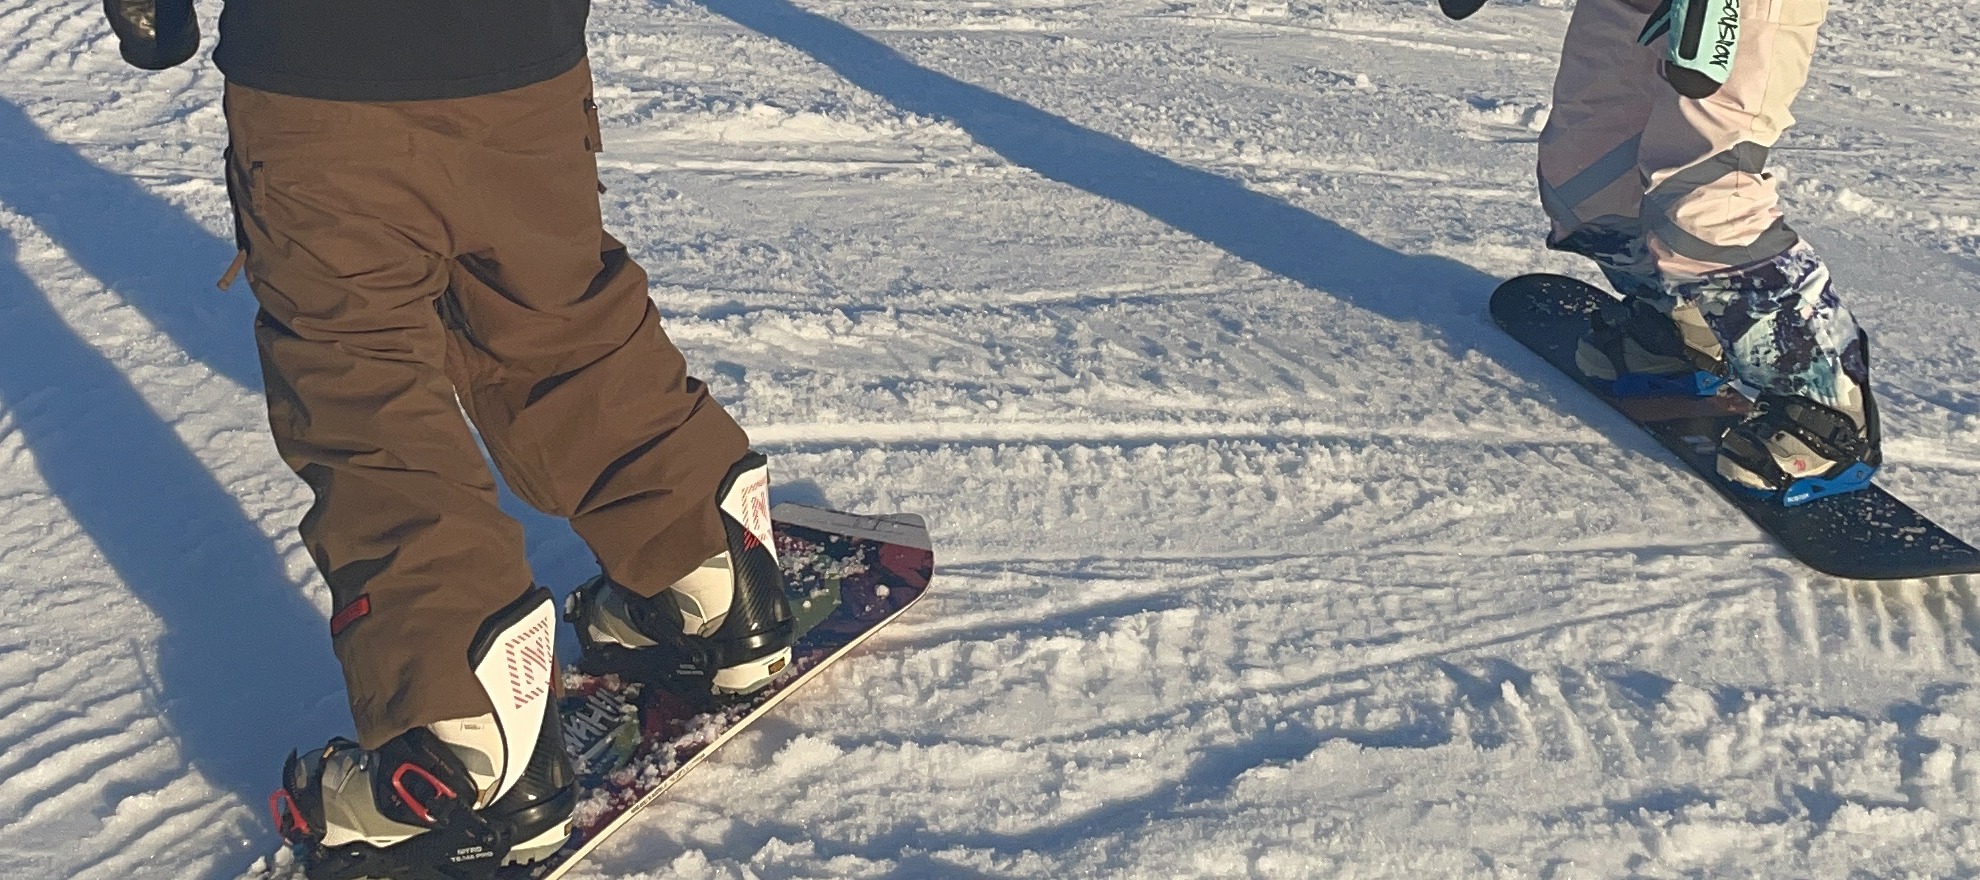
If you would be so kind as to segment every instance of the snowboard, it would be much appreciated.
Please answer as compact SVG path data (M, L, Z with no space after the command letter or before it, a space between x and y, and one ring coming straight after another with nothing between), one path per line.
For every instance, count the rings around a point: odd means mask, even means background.
M572 839L555 856L531 865L504 867L497 880L555 880L570 871L593 849L619 831L724 744L767 714L923 597L932 576L933 554L923 519L911 514L867 516L783 503L771 510L775 544L801 634L794 647L792 665L776 682L740 701L717 705L664 688L608 676L590 676L567 669L560 711L566 744L577 769L581 792Z
M1980 552L1874 484L1860 491L1817 499L1792 508L1742 491L1716 474L1717 439L1750 411L1750 401L1729 383L1713 397L1615 397L1605 393L1582 376L1573 361L1577 342L1589 325L1588 316L1613 295L1599 288L1564 276L1539 274L1516 277L1501 284L1491 296L1490 311L1499 327L1644 429L1744 513L1793 557L1816 571L1842 578L1865 580L1907 579L1980 572Z

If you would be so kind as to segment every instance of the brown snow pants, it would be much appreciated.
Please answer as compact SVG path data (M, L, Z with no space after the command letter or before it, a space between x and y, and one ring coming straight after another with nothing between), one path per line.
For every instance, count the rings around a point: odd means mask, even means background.
M588 64L549 80L514 90L462 99L374 103L322 101L227 86L226 106L231 142L226 170L249 280L261 307L256 330L275 445L316 496L299 529L332 594L332 645L342 664L360 742L373 748L411 727L491 712L490 700L468 666L470 644L483 621L532 586L520 525L498 509L496 489L468 419L509 484L531 506L568 519L615 581L653 595L725 547L712 495L730 465L746 453L746 435L697 380L662 330L641 269L602 227L595 154L600 144Z

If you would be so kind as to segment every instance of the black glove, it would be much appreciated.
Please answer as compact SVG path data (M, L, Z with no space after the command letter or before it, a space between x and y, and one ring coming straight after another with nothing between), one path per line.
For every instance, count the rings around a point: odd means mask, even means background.
M1450 18L1454 20L1462 20L1476 12L1485 4L1487 0L1439 0L1441 10Z
M161 70L182 64L194 55L198 48L200 36L192 0L104 0L104 10L113 30L119 39L122 57L133 66L148 70Z

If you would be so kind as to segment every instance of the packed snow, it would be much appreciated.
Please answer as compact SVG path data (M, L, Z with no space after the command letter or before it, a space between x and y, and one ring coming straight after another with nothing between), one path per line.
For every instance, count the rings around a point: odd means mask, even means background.
M1491 327L1484 302L1496 279L1538 269L1593 277L1587 265L1544 250L1530 172L1569 2L1500 0L1460 25L1423 0L599 0L592 18L610 225L649 270L671 334L773 460L779 500L928 517L940 565L932 594L898 624L731 744L577 872L579 878L1547 877L1980 877L1980 577L1866 584L1821 577L1795 563L1645 437ZM232 880L277 850L264 807L285 752L349 732L339 673L326 639L327 593L292 530L310 500L267 439L245 287L213 289L233 253L221 173L221 78L206 61L151 75L124 67L95 3L0 0L0 321L0 828L0 877ZM1830 259L1848 302L1874 335L1891 489L1957 533L1980 537L1980 6L1961 0L1838 3L1793 130L1773 158L1795 225ZM589 554L566 527L510 504L527 523L535 576L561 592L591 574Z

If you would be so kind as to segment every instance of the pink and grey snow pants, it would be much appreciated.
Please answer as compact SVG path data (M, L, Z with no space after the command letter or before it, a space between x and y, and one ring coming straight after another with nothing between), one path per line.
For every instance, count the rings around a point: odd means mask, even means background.
M535 508L567 518L613 579L645 595L654 595L726 547L713 493L730 466L747 452L744 432L688 372L648 296L646 274L602 227L595 157L599 136L587 64L530 87L463 99L373 103L314 100L229 85L225 100L231 140L227 172L251 285L261 308L256 327L275 442L284 459L316 493L300 534L331 589L333 646L343 668L360 742L371 749L412 727L488 713L494 708L469 667L469 647L483 621L521 596L532 584L520 525L503 513L470 420L510 486Z
M1702 100L1683 99L1658 74L1662 43L1639 47L1635 41L1659 0L1580 0L1571 18L1556 82L1552 115L1540 138L1539 177L1543 204L1554 225L1550 242L1559 245L1580 233L1580 239L1636 239L1638 269L1672 283L1772 258L1795 246L1799 237L1783 222L1773 181L1763 170L1770 149L1794 120L1789 106L1806 81L1818 30L1827 13L1828 0L1743 0L1739 6L1744 23L1733 74L1717 94Z
M1807 80L1818 29L1827 14L1828 0L1740 0L1743 25L1734 69L1724 86L1707 99L1684 99L1661 78L1658 68L1664 45L1638 46L1635 41L1659 0L1580 0L1570 22L1555 88L1554 108L1540 140L1539 189L1552 224L1549 245L1594 259L1618 292L1665 304L1695 303L1725 347L1733 375L1766 394L1797 395L1858 412L1869 382L1866 337L1834 291L1826 266L1783 220L1774 183L1764 169L1770 149L1794 120L1789 107Z

